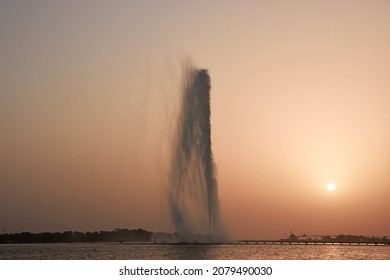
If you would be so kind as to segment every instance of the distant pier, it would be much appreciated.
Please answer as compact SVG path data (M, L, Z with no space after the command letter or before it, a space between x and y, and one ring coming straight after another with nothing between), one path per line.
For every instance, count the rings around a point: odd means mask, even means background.
M177 245L240 245L320 245L328 245L363 246L390 246L390 241L380 241L376 242L368 241L342 241L320 240L289 240L283 239L285 240L243 240L209 241L197 241L197 240L182 242L176 242L172 241L168 242L160 242L156 241L152 242L142 242L142 244ZM136 243L141 244L141 242L127 242L125 243Z
M381 246L385 245L390 246L390 241L378 241L374 242L370 241L345 241L323 240L294 240L283 239L279 240L238 240L230 242L230 243L241 244L252 244L275 245L329 245L356 245L377 246Z

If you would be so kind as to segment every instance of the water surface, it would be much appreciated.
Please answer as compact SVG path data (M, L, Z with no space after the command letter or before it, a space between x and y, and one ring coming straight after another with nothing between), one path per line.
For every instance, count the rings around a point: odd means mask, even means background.
M56 244L0 244L0 259L23 260L38 260L42 259L49 260L80 260L84 259L93 260L97 260L101 259L108 260L112 259L121 260L198 260L246 260L250 259L255 260L259 259L278 260L382 260L390 260L390 246L373 246L341 245L277 245L243 244L160 244L108 243L60 243Z

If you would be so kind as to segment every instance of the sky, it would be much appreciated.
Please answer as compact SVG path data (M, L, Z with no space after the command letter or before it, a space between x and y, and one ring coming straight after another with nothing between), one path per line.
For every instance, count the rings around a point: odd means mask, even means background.
M309 0L207 1L0 1L0 225L6 232L85 231L142 228L152 231L174 231L169 215L166 185L175 115L178 109L182 64L191 63L197 67L208 69L211 79L211 107L212 147L217 168L221 217L228 234L235 238L285 238L292 230L296 235L340 234L390 235L390 88L390 2L386 0L345 0L331 1ZM329 183L336 185L332 192L325 188Z

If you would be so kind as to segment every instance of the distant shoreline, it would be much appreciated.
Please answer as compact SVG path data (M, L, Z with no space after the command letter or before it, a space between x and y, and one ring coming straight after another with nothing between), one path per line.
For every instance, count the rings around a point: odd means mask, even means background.
M241 244L288 245L318 245L322 244L363 245L390 245L390 236L376 236L348 235L342 234L333 236L325 235L312 237L307 235L299 236L292 234L288 238L280 239L241 239L231 240L221 239L208 235L198 235L184 236L178 233L152 232L140 228L138 229L116 229L112 231L105 231L83 232L74 231L33 233L29 232L11 233L0 234L0 244L23 244L46 243L89 243L102 242L142 244Z

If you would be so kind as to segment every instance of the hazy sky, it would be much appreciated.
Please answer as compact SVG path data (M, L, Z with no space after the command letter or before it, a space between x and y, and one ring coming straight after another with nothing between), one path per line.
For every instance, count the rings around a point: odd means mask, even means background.
M222 219L231 235L238 238L282 238L292 230L297 234L345 234L390 235L390 19L390 2L386 0L336 0L178 1L3 1L0 6L0 226L11 232L29 231L110 230L120 227L173 231L166 204L167 155L170 147L170 136L180 83L180 68L183 61L190 60L197 66L209 69L211 79L212 143L217 168ZM328 192L326 185L332 182L337 188Z

